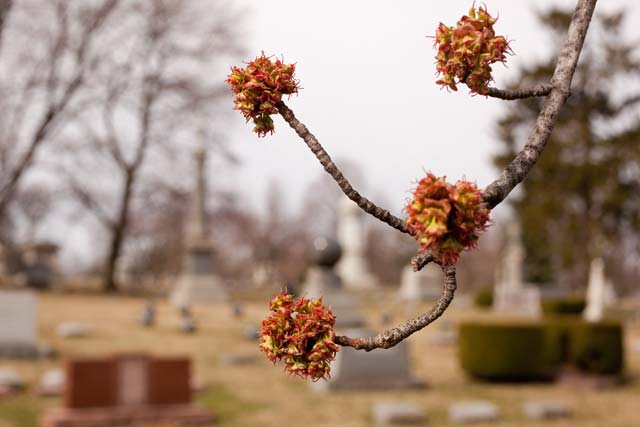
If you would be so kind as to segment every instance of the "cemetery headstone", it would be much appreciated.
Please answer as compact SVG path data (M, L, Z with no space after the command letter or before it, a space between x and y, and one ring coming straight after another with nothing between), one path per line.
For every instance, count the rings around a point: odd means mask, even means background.
M65 383L65 374L63 370L59 369L52 369L44 372L40 379L39 386L38 384L37 394L41 396L58 396L63 394Z
M424 410L417 404L409 402L387 402L383 403L377 403L373 405L373 418L375 427L396 426L410 426L412 425L421 426L425 425L427 418Z
M453 327L450 321L445 319L437 323L439 326L437 327L435 332L431 339L432 344L447 346L450 345L456 345L458 337L457 334L457 328Z
M188 307L182 307L180 310L180 321L181 331L188 334L195 333L197 329L197 327L194 320L190 310Z
M89 336L90 329L88 325L84 323L80 322L70 321L60 323L57 327L56 330L57 335L62 338L83 338Z
M410 366L407 341L404 341L389 349L378 349L368 352L359 351L349 347L341 348L331 366L331 378L326 381L320 381L313 384L314 389L318 391L342 389L396 389L425 387L425 383L413 376L410 370ZM353 337L369 336L373 333L365 329L345 330L346 335Z
M257 341L260 337L260 331L261 327L258 325L246 325L243 330L243 334L244 338L250 341Z
M36 357L40 355L41 351L37 343L37 310L35 292L26 290L18 291L0 291L0 357L10 358L29 357Z
M232 305L232 309L233 317L237 319L242 318L244 314L244 310L243 306L239 303L236 303Z
M571 415L571 411L567 405L563 402L554 400L536 400L525 402L523 406L523 413L528 419L535 420L545 420L570 417Z
M455 424L487 423L497 421L499 418L499 410L495 405L487 401L466 401L455 403L449 406L449 417L451 422Z
M206 151L203 147L195 152L196 171L195 186L192 196L191 217L188 225L187 252L182 272L171 296L172 302L179 307L188 306L195 304L216 303L228 301L228 296L220 278L215 272L214 263L214 249L207 232L206 207L205 207L207 188L205 169L206 159Z
M246 354L221 354L218 359L218 364L221 366L235 366L252 365L258 363L258 358L253 354L248 355Z
M4 277L8 274L7 257L6 250L3 244L0 241L0 284L4 283L3 282Z
M141 322L143 326L148 327L152 327L155 322L155 307L152 301L146 301L144 308Z
M110 358L74 360L67 362L66 368L67 384L64 392L63 407L46 412L40 420L40 427L83 427L89 425L113 425L133 427L142 424L210 426L213 418L211 412L194 407L192 403L190 360L186 359L153 358L140 355L131 355Z
M498 312L536 316L541 315L541 297L539 288L531 285L526 285L523 279L523 264L525 253L524 247L521 240L521 232L519 224L514 222L507 227L507 236L505 248L501 256L502 261L497 271L496 278L496 284L494 290L494 301L493 306L494 310Z
M16 369L8 367L2 367L0 370L0 386L3 386L13 391L22 389L25 385L25 381Z
M58 272L57 259L57 255L59 250L59 246L52 242L43 241L29 245L24 248L25 274L27 286L37 289L46 289L50 287L53 282L55 277Z
M340 201L339 208L337 235L338 240L343 252L341 257L336 267L338 273L342 278L344 285L347 289L370 289L377 287L377 282L375 278L369 270L365 254L366 242L366 233L364 227L364 213L354 202L344 196Z

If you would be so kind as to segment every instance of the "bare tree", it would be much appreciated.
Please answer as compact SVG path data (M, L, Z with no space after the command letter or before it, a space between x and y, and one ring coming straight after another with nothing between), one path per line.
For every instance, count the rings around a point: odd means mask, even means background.
M49 2L27 1L13 8L12 17L7 26L5 37L12 41L2 49L0 85L3 95L0 101L0 108L3 112L0 116L0 219L4 216L8 207L25 175L33 165L37 153L53 132L78 105L76 96L86 84L86 76L92 66L89 54L97 33L104 27L117 4L117 0L104 0L89 7L85 3L57 0ZM11 2L2 2L0 10L2 20Z
M152 185L155 191L178 191L185 180L179 172L187 170L189 143L206 135L214 124L217 102L225 92L221 82L213 81L206 74L221 59L239 52L238 39L235 34L237 21L225 1L203 3L189 0L173 1L129 1L115 10L117 24L104 31L93 55L99 63L87 78L90 96L84 108L69 125L70 130L63 136L69 153L64 166L68 188L78 202L98 219L110 235L103 272L103 284L106 291L117 291L116 271L135 213L150 215L138 201L142 199L145 185Z

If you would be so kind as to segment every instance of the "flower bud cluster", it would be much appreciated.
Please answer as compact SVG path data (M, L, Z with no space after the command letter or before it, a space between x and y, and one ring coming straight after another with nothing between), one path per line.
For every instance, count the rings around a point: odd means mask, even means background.
M298 81L294 79L295 64L285 64L278 59L274 61L263 52L261 56L248 63L245 68L233 67L226 81L235 95L235 109L241 111L247 121L253 120L255 126L253 130L260 136L264 136L268 133L273 133L274 129L273 119L269 116L278 113L277 103L281 101L283 95L290 95L298 92Z
M295 301L292 295L282 292L270 302L270 316L262 322L262 327L259 347L273 363L283 359L285 366L285 370L292 374L311 379L315 381L329 378L330 363L335 357L338 350L338 345L334 343L335 334L333 328L335 317L330 310L323 306L321 298L316 300L302 298Z
M488 93L488 83L492 81L491 70L491 64L498 62L504 63L506 59L505 54L511 52L507 40L502 36L496 36L493 27L497 19L492 17L482 5L476 10L474 6L470 10L468 16L463 16L457 23L455 27L449 27L441 22L436 31L434 46L437 47L436 64L437 73L441 76L436 83L455 91L457 90L456 83L465 83L473 93L484 94Z
M454 185L447 183L444 176L439 178L430 173L420 180L416 189L412 201L405 207L408 214L407 228L418 241L422 248L431 251L438 261L443 265L452 265L456 263L460 254L463 250L475 247L479 232L487 228L489 217L489 210L482 202L481 193L475 184L467 181L459 181Z

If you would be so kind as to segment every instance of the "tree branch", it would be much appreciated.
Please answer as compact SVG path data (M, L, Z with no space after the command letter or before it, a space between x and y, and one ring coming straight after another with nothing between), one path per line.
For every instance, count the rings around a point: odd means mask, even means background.
M542 84L534 87L509 90L501 89L490 87L486 96L507 100L515 100L533 97L547 96L554 87L550 84Z
M410 263L412 266L414 272L418 272L428 264L436 259L431 252L425 250L420 252L411 259Z
M443 314L453 299L456 288L456 274L455 267L451 266L443 267L444 277L444 285L442 293L439 299L429 311L414 319L409 320L394 328L385 331L375 336L363 338L351 338L344 336L336 336L334 341L338 344L344 346L352 347L358 350L370 351L377 348L389 348L394 346L416 332L422 329L434 321Z
M542 153L558 117L558 113L569 97L571 83L597 0L579 0L570 24L566 40L559 55L551 82L553 88L546 99L526 144L516 157L507 167L496 180L486 187L483 193L483 197L488 207L492 209L504 200L509 193L525 178Z
M295 116L291 109L289 109L283 102L279 102L277 106L279 112L284 119L304 141L309 148L320 162L324 169L336 182L340 188L348 198L355 202L361 209L383 222L404 233L410 234L405 225L405 221L392 215L389 211L379 207L361 195L354 189L335 164L316 138Z

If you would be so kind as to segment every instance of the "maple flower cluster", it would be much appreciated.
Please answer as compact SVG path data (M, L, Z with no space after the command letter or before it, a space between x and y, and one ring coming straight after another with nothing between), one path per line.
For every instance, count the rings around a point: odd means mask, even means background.
M248 62L246 67L242 68L233 66L226 82L230 85L235 97L235 109L241 111L247 121L252 120L255 125L253 131L260 136L264 136L268 133L273 133L274 129L273 119L269 116L278 113L277 105L281 100L283 95L290 95L298 92L298 81L294 79L295 64L286 64L278 59L272 60L272 57L268 57L263 53L253 61Z
M443 265L452 265L456 263L460 254L463 250L475 247L478 237L478 233L487 227L489 219L489 210L482 202L481 193L475 184L467 181L459 181L454 185L447 183L444 177L437 177L430 173L419 181L412 200L405 208L408 214L407 225L408 229L418 241L422 248L431 251L438 261Z
M302 299L294 300L292 295L282 292L271 301L269 307L271 314L267 319L263 320L259 347L274 364L279 360L284 360L285 370L292 374L311 379L315 381L329 378L330 362L334 359L338 349L338 345L334 343L335 334L333 328L335 318L330 309L325 309L322 303L322 299Z
M436 83L457 91L456 83L465 83L472 93L483 94L488 93L488 83L492 81L491 70L491 64L498 62L504 63L506 59L505 54L511 52L507 40L502 36L496 36L493 27L497 19L492 17L482 5L476 10L474 6L469 10L469 15L461 18L453 28L440 23L436 31L434 46L438 49L436 57L437 62L436 67L439 78Z

